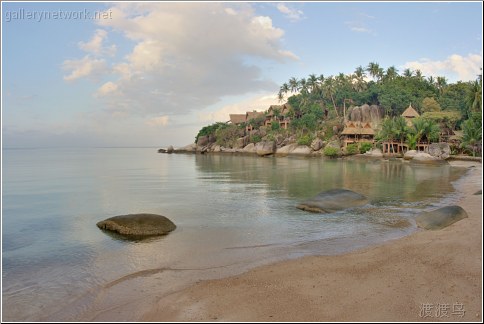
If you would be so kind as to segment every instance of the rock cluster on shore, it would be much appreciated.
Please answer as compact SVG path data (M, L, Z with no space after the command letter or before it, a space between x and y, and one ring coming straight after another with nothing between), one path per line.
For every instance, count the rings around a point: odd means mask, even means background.
M327 148L334 148L336 152L336 156L347 156L341 142L336 135L330 140L324 141L318 137L312 140L309 145L302 145L298 144L294 135L286 137L281 135L273 139L264 139L256 143L249 142L249 137L245 136L237 139L231 147L225 147L217 144L215 136L201 136L197 142L176 149L171 146L157 150L160 153L196 153L200 154L211 153L224 153L251 154L263 157L272 155L279 156L302 156L311 157L324 156L324 150ZM401 157L403 160L418 164L438 165L446 162L446 159L452 158L449 144L445 143L434 143L429 145L426 153L413 150L409 150L403 155L399 156L383 154L381 150L374 147L365 153L353 155L362 158L372 158L379 159L391 157Z

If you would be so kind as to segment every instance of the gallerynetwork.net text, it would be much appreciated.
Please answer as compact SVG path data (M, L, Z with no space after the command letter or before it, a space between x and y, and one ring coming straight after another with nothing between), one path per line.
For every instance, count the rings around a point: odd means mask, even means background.
M5 22L10 22L14 20L32 20L37 22L41 22L47 20L95 20L112 19L112 10L100 11L88 11L87 9L74 11L58 10L53 10L49 11L45 10L26 10L20 7L20 9L12 11L9 10L5 11Z

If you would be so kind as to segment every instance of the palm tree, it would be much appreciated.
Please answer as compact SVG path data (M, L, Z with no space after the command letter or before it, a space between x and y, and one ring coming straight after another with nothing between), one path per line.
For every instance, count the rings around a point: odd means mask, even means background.
M471 148L474 156L476 155L476 152L480 146L482 138L482 124L476 122L472 119L468 119L463 123L462 128L464 133L463 135L461 147Z
M379 139L385 141L392 142L395 138L396 132L395 134L394 119L387 117L382 121L381 126L381 128L378 134Z
M404 69L403 74L404 77L409 78L413 76L413 71L412 71L408 68L406 69Z
M288 81L291 92L297 92L298 90L298 83L299 85L297 78L293 77L288 80L290 81Z
M471 87L468 93L466 100L469 111L482 111L482 84L480 84L480 82L476 80L476 81L472 82Z
M398 71L395 66L389 66L391 67L387 68L385 75L385 79L390 80L394 80L398 75Z
M335 89L335 81L333 76L330 76L328 79L327 77L324 83L324 91L326 95L326 96L330 98L333 104L333 106L337 116L340 117L336 108L336 104L334 99Z
M312 93L316 92L318 87L318 79L316 75L315 74L311 74L308 76L307 83L308 87Z
M351 76L352 80L352 82L351 80L353 90L357 92L361 92L365 90L366 88L366 83L364 79L365 75L366 77L365 71L362 66L358 66L355 70L353 75Z
M423 80L424 79L424 75L423 77L421 70L417 69L415 73L416 73L415 77L419 80Z
M374 62L370 62L367 68L368 73L369 71L370 76L374 78L378 82L381 78L383 74L383 69L381 68L380 67L378 63Z
M438 76L436 80L436 84L438 89L439 89L439 93L442 95L444 90L447 85L447 79L444 77L442 77Z
M434 77L433 76L429 76L427 79L428 83L433 86L435 85L436 81Z
M404 139L406 138L408 131L408 127L405 118L401 116L400 116L393 118L393 129L395 133L395 137L400 140L401 145L403 146Z
M298 83L298 89L301 93L306 94L308 93L308 87L307 82L305 78L302 78Z

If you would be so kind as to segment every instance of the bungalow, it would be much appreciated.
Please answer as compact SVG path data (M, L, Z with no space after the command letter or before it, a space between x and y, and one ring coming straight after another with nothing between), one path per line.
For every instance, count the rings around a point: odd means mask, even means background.
M270 127L271 127L273 122L278 122L281 127L285 129L287 129L290 122L290 118L287 116L290 110L291 109L289 104L286 104L282 105L271 105L268 110L266 116L265 114L266 119L264 125Z
M358 143L367 142L373 144L375 132L370 123L368 122L352 121L348 121L350 122L346 122L345 127L341 134L345 136L343 142L345 148L349 144L354 143Z
M405 118L407 125L407 126L411 127L413 124L413 119L419 117L420 117L420 115L410 104L408 108L403 112L401 116Z

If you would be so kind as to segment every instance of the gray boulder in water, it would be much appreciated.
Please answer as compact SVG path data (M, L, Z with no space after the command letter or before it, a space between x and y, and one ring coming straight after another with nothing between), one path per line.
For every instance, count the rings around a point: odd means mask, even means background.
M124 236L132 236L137 238L147 236L164 235L174 230L176 226L173 222L164 216L153 214L130 214L128 215L123 215L112 217L97 223L97 227L104 230L115 232Z
M368 200L367 197L355 192L349 190L343 189L334 189L326 191L320 193L314 197L308 200L303 202L296 207L302 210L319 213L330 213L349 208L361 206L367 204Z
M468 217L467 213L465 211L462 207L453 205L454 206L448 206L435 210L428 212L423 212L418 214L416 218L417 225L421 228L429 230L435 230L442 229L458 221Z

